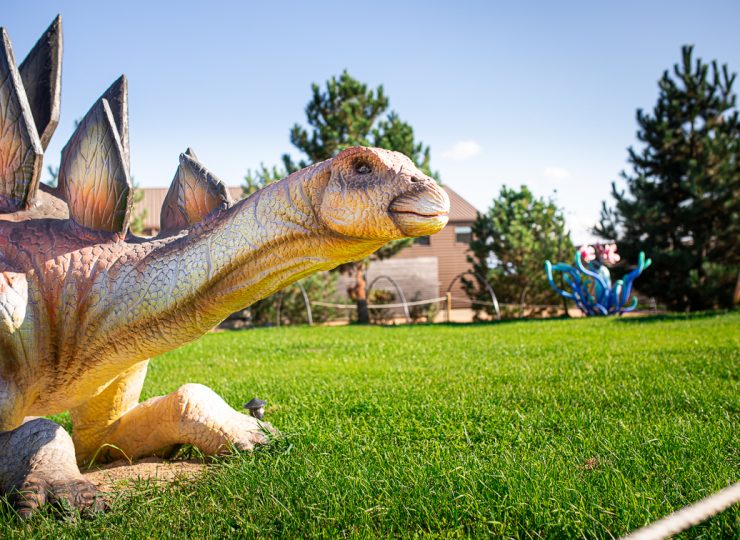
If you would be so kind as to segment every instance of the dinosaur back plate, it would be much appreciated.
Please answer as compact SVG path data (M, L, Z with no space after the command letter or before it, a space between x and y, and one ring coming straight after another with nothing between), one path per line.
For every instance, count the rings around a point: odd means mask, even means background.
M25 208L29 200L35 195L42 166L43 151L23 85L21 77L16 65L9 37L4 29L0 27L0 213L13 212Z

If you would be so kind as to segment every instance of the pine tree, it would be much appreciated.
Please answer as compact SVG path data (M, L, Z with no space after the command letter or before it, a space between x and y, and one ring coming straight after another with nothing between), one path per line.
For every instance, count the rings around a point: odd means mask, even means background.
M254 171L249 169L246 174L242 186L242 193L243 197L247 197L260 189L289 175L285 170L275 166L269 168L263 164L260 164L260 168Z
M298 149L306 154L308 161L299 161L297 168L290 157L286 154L283 159L289 172L332 157L348 147L370 145L370 135L376 122L389 106L389 101L381 84L374 90L352 77L344 70L339 77L333 77L326 82L324 91L318 84L312 84L312 97L305 109L307 123L311 127L310 131L296 123L291 130L290 137L291 143Z
M389 106L389 101L382 86L373 89L353 78L345 69L339 77L333 77L326 82L324 90L317 84L312 84L312 97L305 109L308 129L296 123L289 134L293 145L305 154L306 158L296 162L287 154L282 157L286 172L291 172L311 164L328 159L350 146L375 146L404 153L425 173L435 177L430 168L430 148L415 140L413 128L392 111L383 117ZM369 323L367 304L365 276L368 260L341 266L340 270L354 277L355 283L348 293L358 305L358 323ZM412 238L387 243L372 256L378 259L390 258L412 243Z
M401 120L398 114L393 111L386 118L379 121L373 130L372 145L376 147L383 148L400 152L409 157L423 173L438 180L439 174L431 170L430 161L430 147L416 141L413 128L407 123Z
M131 188L133 192L132 209L129 224L129 228L132 233L139 235L144 234L145 226L145 222L147 215L146 208L136 212L136 206L145 198L144 190L140 188L134 177L131 177L131 181L132 185Z
M651 115L637 111L638 140L645 145L639 151L629 147L630 173L622 172L628 194L612 185L613 209L603 203L600 223L593 230L603 238L616 240L623 255L633 261L641 250L653 259L653 267L641 277L640 290L643 294L654 296L673 309L689 310L731 306L735 287L740 285L740 153L740 125L733 86L736 75L730 74L726 65L719 68L715 60L709 66L698 59L692 62L692 46L682 48L682 63L674 65L673 74L666 70L659 82L659 97Z
M51 165L47 165L47 172L50 178L44 182L49 186L55 189L58 185L58 179L60 167L52 167Z
M548 284L543 268L544 260L562 260L571 256L574 252L569 233L566 229L564 215L553 200L535 197L525 185L516 190L504 186L486 213L478 215L471 228L473 239L470 244L472 255L468 257L476 273L487 279L494 289L498 298L506 303L519 305L519 315L522 316L525 304L555 305L560 301ZM491 301L487 291L474 281L465 279L463 285L468 296L473 300ZM482 310L492 315L493 307L476 305L476 319Z

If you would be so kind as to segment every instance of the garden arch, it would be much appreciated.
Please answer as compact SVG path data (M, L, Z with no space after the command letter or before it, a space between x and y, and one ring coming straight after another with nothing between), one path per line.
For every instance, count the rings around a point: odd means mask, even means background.
M452 279L446 291L446 294L450 294L453 286L457 281L459 279L466 275L474 275L478 280L487 290L491 298L491 305L493 306L496 313L496 319L501 320L499 304L494 291L492 287L482 275L477 272L469 270L459 274ZM471 304L476 303L475 301L471 301Z
M313 323L312 316L312 312L310 302L308 295L305 289L301 283L294 283L300 289L304 302L306 311L307 323L310 327ZM277 300L276 311L276 325L278 328L281 324L281 310L283 297L285 288L283 289L278 296Z
M401 301L402 306L407 323L411 323L411 319L410 314L405 296L403 292L398 284L394 279L389 276L385 275L379 275L371 281L366 290L366 298L369 298L370 293L375 283L382 279L389 281L394 287Z

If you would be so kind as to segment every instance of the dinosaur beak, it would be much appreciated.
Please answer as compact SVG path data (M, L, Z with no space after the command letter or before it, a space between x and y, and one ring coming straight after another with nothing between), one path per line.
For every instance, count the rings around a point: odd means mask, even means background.
M413 188L407 192L397 197L391 202L388 211L397 227L405 236L414 237L430 235L438 232L448 223L450 204L449 198L444 190L431 180L427 180L413 184Z

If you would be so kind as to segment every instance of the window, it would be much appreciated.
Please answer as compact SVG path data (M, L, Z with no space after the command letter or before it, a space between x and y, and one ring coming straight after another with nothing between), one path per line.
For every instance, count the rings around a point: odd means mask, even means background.
M462 243L469 244L472 239L472 234L471 227L455 227L455 232L456 242Z
M414 240L414 244L417 245L426 246L430 246L431 241L430 240L430 236L424 236L420 237L416 237Z

